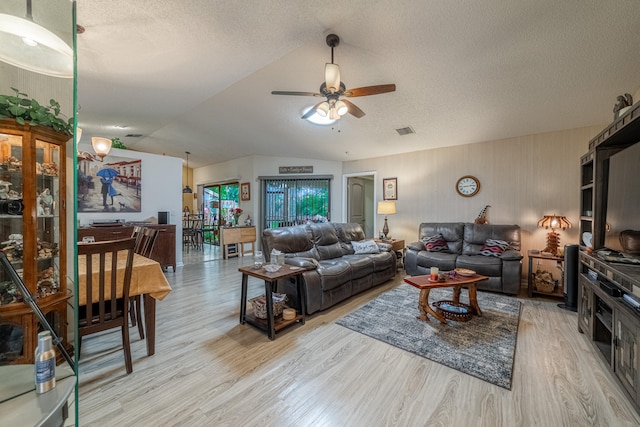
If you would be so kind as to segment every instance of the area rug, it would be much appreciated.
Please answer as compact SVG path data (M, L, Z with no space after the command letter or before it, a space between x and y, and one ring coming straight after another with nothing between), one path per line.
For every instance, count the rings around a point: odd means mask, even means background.
M407 284L401 284L339 320L338 324L363 334L504 388L511 390L512 375L521 305L516 298L485 292L478 292L478 303L483 313L482 317L474 316L467 322L448 321L445 325L432 318L427 323L416 318L419 314L418 304L419 290ZM434 301L452 298L452 289L432 289L429 298L430 304ZM467 291L463 289L460 302L468 301Z

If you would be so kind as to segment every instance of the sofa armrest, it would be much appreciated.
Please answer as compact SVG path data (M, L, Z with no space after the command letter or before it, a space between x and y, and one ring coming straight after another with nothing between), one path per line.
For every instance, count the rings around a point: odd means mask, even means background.
M300 257L285 257L285 263L289 265L300 267L306 270L315 270L319 265L318 261L314 258Z
M511 250L506 250L501 256L502 261L513 260L520 260L524 257L523 256L520 252L516 250L510 249Z
M423 242L417 241L418 242L413 242L407 245L407 248L410 249L417 251L421 251L425 249L425 245Z

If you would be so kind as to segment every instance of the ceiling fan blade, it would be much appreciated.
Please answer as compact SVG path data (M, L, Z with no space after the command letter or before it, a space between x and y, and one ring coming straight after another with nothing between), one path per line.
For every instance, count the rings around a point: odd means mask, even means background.
M317 109L321 104L325 102L326 101L321 101L315 105L304 114L301 118L303 119L307 119L314 115L316 113Z
M365 114L361 109L351 102L347 100L343 99L342 101L347 105L349 113L357 118L362 118Z
M305 96L313 96L320 97L324 96L319 93L309 92L305 92L285 91L272 91L271 94L276 95L284 95Z
M367 96L372 95L385 93L392 92L396 90L396 84L386 84L384 85L377 85L350 89L344 92L344 96L351 97Z

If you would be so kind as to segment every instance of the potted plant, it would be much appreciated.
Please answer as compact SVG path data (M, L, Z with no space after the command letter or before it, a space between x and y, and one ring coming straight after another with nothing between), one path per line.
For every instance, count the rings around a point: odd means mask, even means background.
M30 126L43 126L51 128L57 132L63 133L70 136L73 135L73 117L67 119L60 111L60 104L53 99L50 99L49 106L42 105L34 99L29 99L28 95L12 87L15 95L4 95L0 94L0 119L8 118L13 119L20 125L25 125L28 121Z

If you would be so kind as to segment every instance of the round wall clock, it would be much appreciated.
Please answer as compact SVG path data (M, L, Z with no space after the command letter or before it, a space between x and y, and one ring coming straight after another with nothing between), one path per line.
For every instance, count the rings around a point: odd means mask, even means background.
M469 175L461 177L457 182L456 187L458 194L464 197L471 197L475 195L479 192L480 186L480 182L477 177L472 176Z

